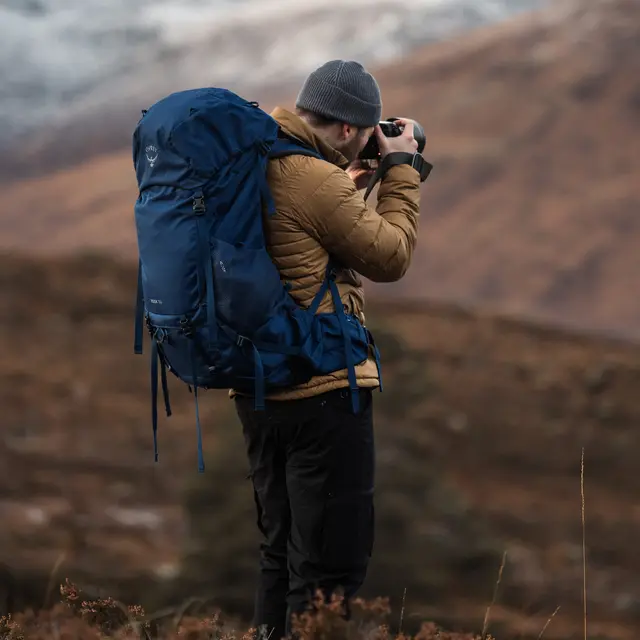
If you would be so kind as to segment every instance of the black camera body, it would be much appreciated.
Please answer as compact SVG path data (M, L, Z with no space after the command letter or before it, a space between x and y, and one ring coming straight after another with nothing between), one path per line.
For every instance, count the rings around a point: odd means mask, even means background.
M360 154L358 159L367 161L374 160L380 160L380 152L377 138L374 132L370 138L363 150ZM379 125L385 137L396 137L402 134L404 127L395 123L398 118L389 118L381 122L380 120ZM425 133L421 125L413 120L414 132L414 137L418 144L418 153L422 153L425 147L426 141Z

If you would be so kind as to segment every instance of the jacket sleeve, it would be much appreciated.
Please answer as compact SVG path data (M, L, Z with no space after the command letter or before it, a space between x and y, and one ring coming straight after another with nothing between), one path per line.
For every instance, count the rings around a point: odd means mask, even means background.
M416 243L419 212L420 188L419 173L408 165L397 165L390 168L378 187L378 201L375 209L368 205L348 174L340 168L332 171L302 205L299 212L304 229L345 267L353 269L373 282L393 282L402 278L408 269Z

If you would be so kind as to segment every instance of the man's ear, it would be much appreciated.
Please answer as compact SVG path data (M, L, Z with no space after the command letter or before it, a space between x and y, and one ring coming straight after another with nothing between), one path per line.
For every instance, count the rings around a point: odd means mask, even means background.
M340 127L340 140L344 141L345 140L349 139L349 138L353 131L353 127L350 124L346 123L342 123Z

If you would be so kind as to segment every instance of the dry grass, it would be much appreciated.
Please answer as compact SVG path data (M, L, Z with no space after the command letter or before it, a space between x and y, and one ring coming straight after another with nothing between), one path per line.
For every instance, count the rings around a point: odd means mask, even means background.
M583 577L583 610L584 632L584 640L587 640L588 636L587 621L587 592L586 569L586 534L585 511L584 477L584 448L583 446L581 456L580 480L581 490L581 513L582 535Z
M497 580L495 586L492 601L487 609L484 620L483 627L482 635L481 636L482 640L486 640L490 621L490 616L492 607L494 606L497 600L498 592L502 579L503 572L506 564L507 553L506 550L503 554Z
M553 613L549 618L545 624L538 637L538 640L540 640L543 638L544 634L551 623L559 611L560 610L560 606L558 606Z
M253 627L243 632L229 629L220 611L203 616L186 615L188 605L180 610L167 611L149 616L142 607L125 605L111 598L92 600L85 599L79 589L68 580L60 588L61 602L49 609L36 613L32 611L0 618L0 640L106 640L150 640L157 637L166 640L258 640L257 632ZM445 632L432 623L424 623L416 636L406 636L401 630L395 636L386 621L390 613L388 600L380 598L369 601L357 599L352 602L352 618L348 621L343 618L343 599L335 594L328 603L318 594L307 612L294 618L293 637L302 640L478 640L481 636ZM492 636L482 635L487 640L492 640Z
M59 588L61 601L51 608L0 617L0 640L43 640L53 638L57 640L150 640L154 639L173 640L260 640L255 628L239 631L229 627L219 610L204 615L187 613L196 600L190 600L181 607L149 615L140 605L126 605L110 597L94 599L84 596L79 588L68 579ZM343 615L343 599L336 594L327 602L319 591L307 612L294 618L292 637L298 640L496 640L488 631L492 609L496 604L507 557L504 551L491 602L486 611L481 635L453 633L442 630L432 623L423 623L418 633L413 636L405 635L403 628L406 594L404 590L397 635L393 633L387 621L391 612L387 598L379 598L368 601L358 598L352 602L352 619L346 620ZM583 447L580 468L584 617L584 638L587 639L587 608L585 498L584 484L585 470ZM59 558L51 574L44 605L47 606L57 571L63 559ZM559 605L549 618L538 636L540 640L560 609Z

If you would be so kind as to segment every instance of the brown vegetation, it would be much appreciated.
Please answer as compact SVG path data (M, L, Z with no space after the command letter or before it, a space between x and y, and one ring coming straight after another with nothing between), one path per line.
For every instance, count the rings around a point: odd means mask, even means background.
M362 597L388 596L397 611L406 588L406 632L417 633L416 620L432 620L449 630L481 629L503 551L508 558L489 630L499 638L537 638L553 610L562 607L543 636L548 640L579 638L582 624L582 571L579 474L581 446L586 452L586 523L591 633L618 640L634 639L640 616L637 582L640 561L636 537L640 480L638 475L640 354L638 346L583 337L442 305L384 307L370 304L369 318L383 355L385 392L376 396L378 444L378 531L374 559ZM154 610L194 596L214 602L229 615L248 618L256 557L254 517L241 436L225 392L207 394L201 404L208 472L196 474L193 400L186 389L171 380L174 415L160 423L160 464L153 466L147 358L132 355L132 318L136 270L131 266L92 256L50 261L3 257L0 263L0 404L3 410L0 444L0 567L0 608L8 597L11 611L44 603L50 574L68 576L94 599L107 595Z
M63 640L97 640L109 638L116 640L149 640L156 637L165 640L259 640L256 630L252 628L243 633L229 628L220 611L204 615L188 614L188 609L165 611L155 615L147 615L143 607L125 605L109 597L96 600L86 599L77 587L68 581L60 587L62 602L51 609L35 613L31 610L17 615L0 617L0 640L48 640L53 637ZM400 632L393 634L387 619L390 613L388 602L382 598L368 602L358 597L352 604L352 616L347 622L342 615L342 598L336 594L327 602L318 594L307 612L294 618L292 633L299 640L481 640L479 635L448 633L432 623L423 623L415 637ZM491 635L483 634L482 640L493 640Z

